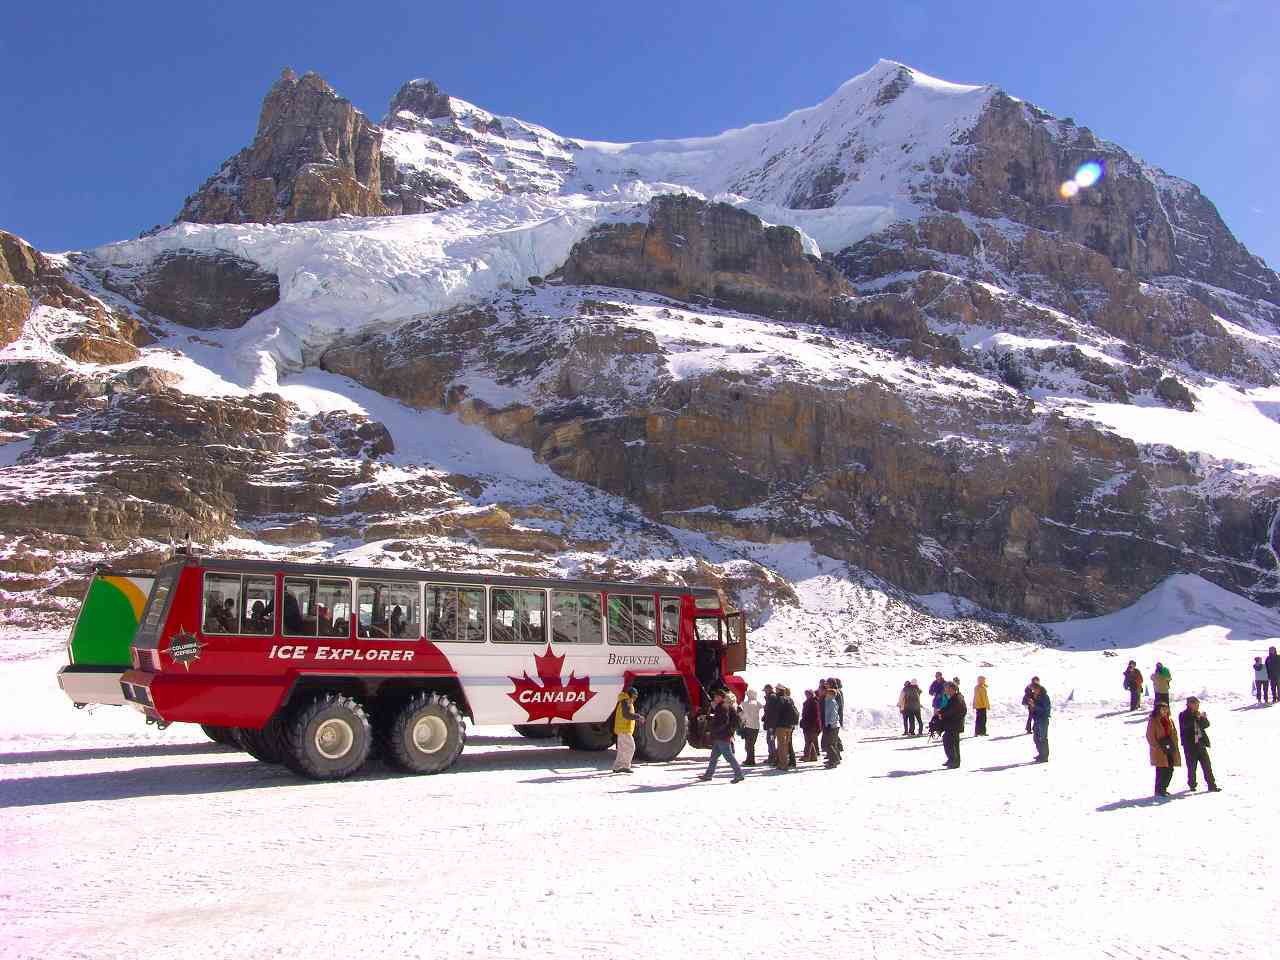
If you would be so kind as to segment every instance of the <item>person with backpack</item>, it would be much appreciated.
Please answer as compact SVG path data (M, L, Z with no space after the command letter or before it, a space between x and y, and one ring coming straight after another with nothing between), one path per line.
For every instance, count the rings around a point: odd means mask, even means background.
M616 756L612 769L614 773L632 773L632 762L635 751L634 731L637 721L642 723L645 717L636 713L635 706L639 691L634 687L628 687L619 694L613 720L613 730L616 736Z
M1280 657L1275 646L1271 646L1264 662L1266 667L1269 681L1271 702L1280 702Z
M776 750L775 765L780 771L788 772L797 766L793 748L793 733L800 720L799 714L787 687L778 687L779 705L775 732Z
M1130 693L1130 711L1136 711L1140 708L1144 682L1143 676L1135 661L1130 659L1124 673L1123 687Z
M772 763L776 755L776 738L777 716L779 704L777 695L772 684L766 684L763 689L764 693L764 707L762 713L762 724L766 737L766 745L768 761Z
M1022 705L1027 709L1026 733L1030 735L1033 731L1033 725L1034 719L1033 708L1035 696L1035 689L1039 684L1038 676L1032 678L1030 683L1024 689L1024 695L1021 701Z
M805 690L805 700L801 708L800 726L804 740L804 745L801 760L807 762L818 760L819 739L821 732L820 704L813 690Z
M821 704L823 728L821 745L826 757L825 765L829 770L839 765L842 760L842 751L839 738L840 720L839 707L835 689L828 686Z
M761 723L762 708L755 690L749 689L746 695L746 700L742 706L741 713L742 720L741 731L744 740L746 757L744 761L744 766L756 766L755 749Z
M908 691L911 684L910 679L904 683L897 702L897 706L902 717L903 729L903 737L910 736L910 727L911 725L907 708Z
M1051 711L1051 705L1049 697L1044 687L1037 680L1035 696L1031 708L1033 719L1033 739L1036 749L1035 762L1047 763L1049 759L1049 750L1048 733Z
M1254 692L1258 703L1270 702L1269 691L1269 679L1264 661L1260 655L1255 660L1253 666L1253 680Z
M706 771L699 776L701 780L710 781L713 777L719 759L723 756L732 768L734 774L731 783L740 783L745 777L735 755L733 739L737 729L737 711L726 704L726 692L722 689L717 689L713 695L713 706L708 719L708 733L712 741L712 751Z
M1171 673L1161 662L1157 662L1151 677L1152 686L1154 691L1154 702L1168 705L1170 701Z

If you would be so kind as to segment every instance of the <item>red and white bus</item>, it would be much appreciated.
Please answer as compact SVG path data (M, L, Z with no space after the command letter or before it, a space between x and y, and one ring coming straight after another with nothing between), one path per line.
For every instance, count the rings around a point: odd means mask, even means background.
M710 690L721 685L743 698L746 637L743 614L728 609L713 589L642 583L613 583L266 561L201 558L181 551L159 570L132 644L132 668L120 678L124 698L158 723L195 722L216 736L228 731L258 759L284 762L303 775L319 779L343 778L363 766L376 742L389 762L411 772L436 773L451 767L465 744L465 718L476 724L511 724L527 736L558 736L579 749L606 749L612 741L611 717L620 691L630 685L640 690L639 711L647 717L635 734L639 758L670 760L692 739Z

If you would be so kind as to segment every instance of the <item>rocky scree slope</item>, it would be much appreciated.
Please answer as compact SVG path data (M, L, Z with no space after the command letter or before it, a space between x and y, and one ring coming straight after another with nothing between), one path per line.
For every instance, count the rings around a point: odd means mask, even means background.
M423 313L414 298L388 299L312 349L329 387L361 401L319 410L306 392L224 363L235 344L285 336L281 310L299 286L324 294L330 263L294 253L264 257L275 233L173 228L141 242L61 259L62 276L82 282L85 303L163 338L139 360L76 358L45 333L48 312L32 311L1 358L11 430L0 524L26 550L46 530L82 551L125 551L185 525L206 539L334 554L374 539L395 545L389 556L546 568L547 560L593 568L665 557L661 575L691 575L678 557L694 554L697 576L732 580L743 593L785 598L791 588L763 562L724 568L709 543L805 543L911 592L946 591L993 609L1044 620L1117 608L1173 572L1191 571L1262 600L1276 600L1277 464L1206 451L1187 437L1213 427L1224 396L1240 410L1266 410L1277 369L1278 278L1237 242L1199 191L1081 129L989 87L953 85L884 61L813 109L715 137L631 144L577 142L449 97L425 80L404 85L377 126L315 76L286 73L267 95L255 140L187 201L178 219L203 224L265 224L401 214L411 235L460 221L536 240L558 210L595 211L568 227L554 271L525 280L517 241L502 263L514 292L475 296L450 309ZM571 486L537 488L550 500L602 490L592 520L432 463L430 450L408 459L372 411L380 394L420 411L441 411L527 449ZM364 220L348 257L380 283L376 234ZM1057 187L1088 159L1107 170L1098 185L1064 201ZM44 514L23 509L35 491L59 491ZM1186 424L1153 443L1146 422ZM30 297L31 279L0 288Z

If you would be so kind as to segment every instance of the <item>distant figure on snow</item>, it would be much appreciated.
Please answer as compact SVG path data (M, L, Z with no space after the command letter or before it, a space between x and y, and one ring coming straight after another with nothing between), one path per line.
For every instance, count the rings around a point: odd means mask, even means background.
M1261 656L1257 656L1254 661L1253 668L1253 685L1256 698L1259 703L1270 702L1269 691L1269 680L1266 666Z
M939 671L935 673L935 679L930 685L928 691L932 701L932 705L935 710L941 708L945 695L945 683L942 673Z
M835 688L826 687L824 699L821 704L823 728L821 745L826 757L825 765L829 770L839 765L842 760L842 752L839 738L840 722L840 714L838 701Z
M946 700L941 709L940 715L942 731L942 740L946 761L944 766L950 769L957 769L960 765L960 754L959 741L964 728L967 710L967 706L955 682L946 684L945 692Z
M1265 661L1269 681L1271 698L1271 702L1280 702L1280 657L1275 646L1271 646Z
M1035 685L1035 695L1030 709L1033 719L1033 740L1037 751L1034 761L1042 763L1047 763L1049 759L1049 748L1048 733L1051 710L1051 703L1046 689L1036 680Z
M1039 683L1038 676L1032 678L1030 683L1024 689L1024 695L1021 701L1022 705L1027 709L1026 733L1031 734L1033 730L1033 714L1032 709L1034 701L1035 689Z
M766 747L768 762L772 763L776 754L776 738L777 716L779 704L779 699L772 684L767 684L763 687L764 697L764 705L762 713L762 724L766 738Z
M924 727L922 713L922 691L917 681L912 678L904 689L904 694L907 714L908 736L920 736L924 734Z
M974 736L987 736L987 717L990 704L985 676L978 676L973 696L973 705L975 713L975 725Z
M794 729L799 723L799 713L791 697L789 688L780 685L775 691L778 697L777 724L775 732L776 749L775 764L780 771L788 772L797 766L793 748L793 737Z
M910 722L907 707L909 689L911 685L911 681L909 680L904 682L903 687L898 698L897 705L902 718L903 728L903 736L910 736Z
M800 726L804 739L803 751L800 760L808 762L818 760L819 740L822 728L821 719L821 706L813 690L805 690L805 700L801 708Z
M1178 746L1178 733L1170 717L1169 704L1165 702L1157 702L1150 715L1146 730L1146 737L1150 750L1150 763L1155 769L1155 785L1154 796L1167 798L1169 785L1172 779L1174 768L1183 765Z
M1157 662L1151 678L1155 702L1168 705L1170 701L1171 673L1162 663Z
M744 741L746 755L744 765L749 766L756 766L755 749L761 724L762 707L757 698L757 691L749 689L741 709L742 719L742 727L741 731Z
M1124 674L1124 688L1130 692L1130 711L1136 711L1140 708L1144 682L1143 676L1135 661L1130 660Z
M1206 730L1209 725L1208 715L1200 711L1198 698L1191 696L1186 699L1187 706L1178 716L1180 737L1186 760L1188 789L1194 792L1197 788L1197 765L1203 770L1205 781L1209 792L1219 792L1211 765L1209 753L1210 742Z

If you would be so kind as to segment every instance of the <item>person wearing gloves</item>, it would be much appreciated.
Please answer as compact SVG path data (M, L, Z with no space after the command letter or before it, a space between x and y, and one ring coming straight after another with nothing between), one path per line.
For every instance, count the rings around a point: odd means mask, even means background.
M1169 706L1167 702L1157 702L1150 715L1146 730L1146 738L1149 745L1151 767L1155 768L1155 784L1154 797L1168 797L1168 787L1172 779L1174 768L1183 765L1178 745L1178 731L1170 716Z

